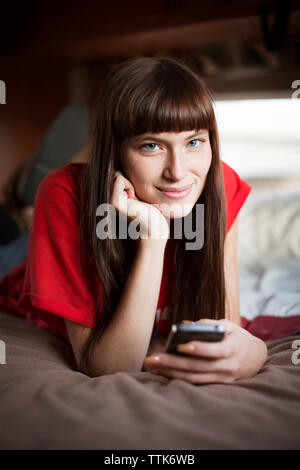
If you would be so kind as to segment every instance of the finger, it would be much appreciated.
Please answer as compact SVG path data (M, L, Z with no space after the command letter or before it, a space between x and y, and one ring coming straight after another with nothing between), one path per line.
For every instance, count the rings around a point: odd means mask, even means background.
M202 318L198 320L194 323L200 323L217 324L224 323L224 320L226 319L219 319L219 320L207 318Z
M130 197L130 194L134 196L134 188L131 182L124 177L120 172L117 173L119 173L116 177L113 188L112 195L112 204L117 208L125 210L126 206L123 204L126 204L126 200Z
M220 324L224 326L225 327L225 331L226 333L229 332L234 331L239 328L238 325L235 324L227 319L222 319L218 320L212 319L201 319L197 321L196 320L196 324L206 323L207 324Z
M222 341L218 342L212 342L200 341L194 340L187 343L177 345L177 350L181 353L188 354L192 356L208 358L215 359L223 358L227 358L231 356L232 352L232 347L229 341L228 342L226 336Z
M133 189L134 188L130 188L126 190L127 192L128 198L134 199L137 200L136 195L135 197L135 193Z
M127 198L133 199L139 201L141 200L137 198L134 187L130 181L124 178L123 179L123 185L120 190L124 193L122 194L126 194Z
M230 381L229 377L221 373L220 374L208 373L192 373L179 370L175 369L156 369L154 373L160 375L167 377L167 378L183 380L192 384L198 384L221 383L229 383Z
M121 171L117 170L114 172L114 178L115 180L118 176L122 175Z
M121 174L119 174L116 179L115 181L115 185L116 187L120 192L126 190L133 189L132 183L126 178Z
M148 368L153 370L158 369L163 369L167 368L187 371L192 372L211 372L223 372L227 371L228 367L227 360L223 359L217 360L206 359L197 357L186 357L168 353L168 354L159 354L160 359L161 360L157 361L152 360L150 355L144 362L144 365Z
M129 197L137 201L142 202L144 202L139 198L138 198L134 190L135 189L132 189L131 194Z

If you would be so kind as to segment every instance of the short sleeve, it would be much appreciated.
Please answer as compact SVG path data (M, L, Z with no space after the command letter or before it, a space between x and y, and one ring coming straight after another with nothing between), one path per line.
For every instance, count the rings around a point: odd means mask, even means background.
M62 172L57 170L46 177L39 186L35 201L34 218L29 240L26 270L22 293L17 306L45 317L45 313L62 317L92 328L95 323L97 294L101 297L101 288L95 268L91 270L88 275L83 272L80 262L80 252L78 227L79 215L79 206L75 190L68 181L71 175L66 175ZM83 258L87 257L87 253L83 251Z
M229 231L239 212L241 208L245 202L251 190L251 186L238 175L237 172L224 162L222 161L223 176L224 180L224 185L226 205L227 224L226 233Z

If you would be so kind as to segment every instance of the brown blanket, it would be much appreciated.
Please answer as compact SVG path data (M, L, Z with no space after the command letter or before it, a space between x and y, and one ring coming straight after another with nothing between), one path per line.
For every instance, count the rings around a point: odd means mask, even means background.
M119 373L95 378L91 378L73 370L74 365L71 347L50 333L38 329L27 320L0 312L0 339L6 342L6 364L0 365L0 449L174 449L300 449L300 365L292 364L292 342L300 337L296 335L267 342L269 353L268 360L259 374L252 378L241 380L233 385L214 384L204 385L193 385L180 380L172 380L146 372L130 373Z

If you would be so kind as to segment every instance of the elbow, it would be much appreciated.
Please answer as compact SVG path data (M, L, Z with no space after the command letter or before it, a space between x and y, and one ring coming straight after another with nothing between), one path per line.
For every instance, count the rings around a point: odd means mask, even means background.
M82 356L79 358L77 358L78 371L83 374L91 378L95 378L106 374L108 372L106 372L97 364L95 365L91 358L87 359L88 358Z
M90 378L94 378L102 376L108 374L105 372L92 370L89 368L82 368L78 371L85 375L89 377Z
M93 367L91 366L93 365L89 364L85 366L81 366L79 369L80 372L87 376L91 378L94 378L109 374L109 372L102 370L101 370L98 368Z
M80 360L75 362L77 362L77 371L91 378L94 378L104 374L100 371L95 369L90 362L86 363L88 362Z
M102 376L116 374L114 373L121 372L125 372L129 373L140 372L143 370L143 365L139 367L127 367L121 368L123 367L107 368L94 368L89 365L88 367L83 367L79 369L80 372L86 375L91 378L94 378Z
M111 363L95 361L95 357L84 361L82 359L78 361L78 370L89 377L93 378L105 375L110 375L114 374L118 372L124 372L131 373L140 372L144 370L144 357L138 359L133 357L129 359L123 361L119 360L112 361Z

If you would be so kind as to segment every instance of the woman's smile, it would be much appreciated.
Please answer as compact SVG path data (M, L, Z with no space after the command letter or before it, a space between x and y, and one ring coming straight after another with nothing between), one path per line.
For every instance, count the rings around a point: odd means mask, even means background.
M190 193L192 189L193 184L192 184L188 186L183 186L180 188L179 189L175 188L158 188L159 191L165 196L172 199L181 199L187 197Z
M160 204L165 215L170 214L167 206L171 204L174 209L174 218L186 216L195 204L203 191L206 179L211 163L212 155L208 130L204 129L176 132L147 133L126 139L122 146L121 159L121 165L124 174L131 182L139 199L150 204ZM177 208L171 203L175 199L177 203Z

